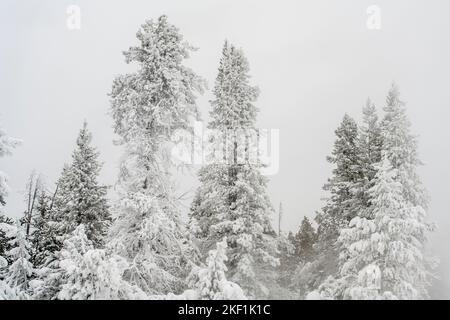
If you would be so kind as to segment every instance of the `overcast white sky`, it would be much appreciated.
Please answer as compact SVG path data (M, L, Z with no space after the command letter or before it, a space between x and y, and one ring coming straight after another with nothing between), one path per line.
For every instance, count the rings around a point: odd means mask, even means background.
M31 171L35 169L44 174L50 185L58 178L64 162L69 162L75 139L84 119L88 120L104 164L101 179L104 184L114 185L120 149L113 146L112 122L107 113L109 108L108 94L114 76L128 70L121 52L136 43L135 34L145 19L167 14L170 21L179 27L187 40L199 48L188 64L207 79L211 89L216 75L221 48L225 39L243 48L250 62L253 83L260 87L261 94L257 104L261 108L259 127L280 129L280 172L271 177L269 189L275 208L282 200L285 213L283 224L285 230L295 229L304 215L312 216L321 206L322 186L332 170L324 158L331 152L335 129L346 112L358 119L365 100L369 95L380 109L383 105L385 95L393 79L399 84L415 131L420 135L420 155L426 165L420 171L431 196L430 216L439 225L439 231L434 235L432 245L442 261L434 292L435 297L450 297L450 276L446 276L450 263L450 218L448 213L450 165L450 2L446 0L346 1L321 0L299 1L280 0L276 1L144 0L111 1L1 0L0 8L0 122L10 135L23 139L24 143L12 157L0 160L1 169L9 174L12 190L6 210L13 216L19 216L24 210L21 192ZM68 30L66 8L73 4L81 7L81 30ZM374 4L381 8L381 30L368 30L366 8ZM194 174L180 176L180 192L195 189L197 182ZM210 92L199 100L204 119L208 119Z

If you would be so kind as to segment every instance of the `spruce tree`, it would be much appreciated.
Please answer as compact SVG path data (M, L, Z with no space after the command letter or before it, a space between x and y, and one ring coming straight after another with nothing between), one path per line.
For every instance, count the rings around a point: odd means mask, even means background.
M334 295L351 299L418 299L427 298L432 264L425 253L428 232L432 230L432 225L427 222L426 217L427 200L424 188L417 173L417 168L420 163L417 156L417 141L410 131L410 126L403 103L399 98L398 86L393 85L387 97L384 117L381 128L383 160L375 166L377 172L367 193L369 206L350 222L350 226L342 231L339 240L342 244L340 278L337 282L340 288Z
M37 267L41 266L46 263L47 259L55 252L59 249L58 243L57 234L52 226L51 214L52 210L52 198L44 188L42 188L39 193L34 214L32 218L32 228L30 240L32 249L31 256L33 265Z
M181 293L186 284L185 279L197 259L196 251L189 239L180 216L180 206L174 194L174 186L170 171L174 167L169 146L173 132L180 129L189 130L192 120L198 118L198 109L196 103L196 94L204 91L204 81L184 64L193 49L184 39L178 29L168 21L167 16L161 16L156 21L150 20L146 21L137 33L138 44L125 52L126 63L137 63L137 71L117 77L114 81L111 94L111 109L115 132L119 137L118 144L124 146L125 152L120 168L118 187L119 201L114 211L115 219L111 232L111 247L129 262L130 267L126 274L127 280L136 285L149 295L158 295L170 293Z
M2 207L6 204L6 200L9 190L7 182L7 177L5 173L0 170L0 257L2 264L11 263L10 259L6 253L12 248L9 242L11 238L7 236L7 232L13 224L13 220L4 214ZM20 144L20 140L9 137L4 130L0 127L0 158L11 155L14 148L16 148Z
M123 274L128 267L124 258L113 254L103 249L95 249L92 242L87 238L84 225L79 225L72 233L68 239L64 241L64 245L60 253L60 261L62 284L56 298L63 300L109 300L132 299L144 299L145 295L142 291L123 280Z
M249 154L253 148L250 136L255 130L257 109L254 104L258 95L258 89L249 84L249 64L242 51L226 42L223 48L219 70L214 89L214 98L211 102L212 110L210 114L212 119L208 127L217 133L211 138L214 151L211 155L210 164L205 165L198 173L201 185L197 191L190 213L191 226L206 252L217 242L226 236L229 249L228 278L241 286L248 296L264 296L268 293L263 278L269 274L271 269L279 263L274 256L276 249L275 233L270 225L270 216L273 212L266 190L267 179L260 172L261 164L250 159Z
M0 214L0 259L4 262L2 263L7 265L7 264L11 262L8 257L6 253L11 249L11 244L8 242L12 239L11 238L7 236L7 229L8 229L13 226L13 220L10 218L4 215ZM0 265L0 269L2 268Z
M299 260L303 262L310 261L314 256L314 246L316 242L317 238L316 232L308 218L305 216L302 221L301 225L298 231L292 240L294 245L295 251L295 255Z
M355 190L356 206L355 210L358 216L369 214L370 198L368 191L373 185L373 180L377 171L375 167L381 160L381 153L383 141L381 133L381 128L375 106L368 98L366 105L363 109L363 124L360 128L358 142L358 149L361 173L360 179L354 186Z
M217 243L217 249L209 251L205 267L195 271L195 274L190 276L190 287L196 290L197 298L201 300L239 300L246 299L241 288L236 284L227 280L226 275L227 268L225 263L228 260L226 251L227 249L227 242L225 238L223 241Z
M12 262L8 267L5 277L5 282L16 294L21 299L27 299L29 294L29 282L34 270L32 263L30 261L30 245L26 237L25 231L18 221L17 222L15 228L11 228L8 236L13 239L9 241L12 247L7 253L7 254Z
M345 249L341 256L344 261L341 269L342 283L343 288L342 292L343 298L354 299L422 299L428 297L427 289L430 284L430 273L428 269L428 262L424 254L424 245L430 226L425 220L426 216L424 209L420 206L414 206L404 197L402 184L397 180L399 176L398 170L393 168L389 160L385 157L378 170L373 187L369 190L372 204L371 211L371 218L355 217L351 222L348 229L343 229L340 239Z
M2 128L0 128L0 158L11 155L13 149L17 147L20 143L19 139L10 138ZM6 198L8 194L9 188L7 184L7 178L4 172L0 171L0 215L2 214L1 207L6 204Z
M398 180L402 185L404 195L406 200L414 205L421 206L425 209L428 207L428 197L425 189L417 172L417 168L422 165L418 157L417 148L417 139L411 132L411 125L406 114L405 103L401 101L398 87L394 82L386 98L386 105L384 108L385 115L381 124L383 144L383 149L393 168L398 170Z
M52 224L60 238L58 247L61 247L63 238L81 224L85 225L87 237L93 242L96 247L101 247L111 220L108 206L106 198L107 187L99 184L98 178L101 168L101 164L98 160L99 155L95 148L91 146L92 135L87 128L86 121L79 133L76 143L76 147L72 155L72 163L64 167L62 174L57 183L57 191L52 209L51 216Z
M316 221L318 224L318 241L317 248L319 253L317 260L320 265L318 277L323 280L328 276L337 274L338 268L339 245L337 242L340 230L346 227L351 219L355 217L360 207L360 199L357 195L358 188L356 187L362 178L362 172L360 154L358 146L358 127L355 121L349 116L345 115L341 124L335 132L337 138L334 144L332 155L327 158L328 162L334 165L332 176L324 186L324 190L329 192L329 196L323 209L316 216Z

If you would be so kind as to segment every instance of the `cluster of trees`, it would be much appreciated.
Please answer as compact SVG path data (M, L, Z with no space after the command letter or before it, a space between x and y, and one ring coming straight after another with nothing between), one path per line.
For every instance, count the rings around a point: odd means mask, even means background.
M108 187L97 182L101 167L97 151L91 144L92 137L85 123L79 133L71 163L65 166L54 190L50 191L35 173L28 183L25 215L15 223L0 212L0 299L239 299L254 298L393 299L426 298L430 273L424 253L427 232L433 228L426 221L426 196L416 172L418 164L416 141L410 131L404 108L395 85L389 93L384 118L380 123L374 106L369 102L364 111L364 123L361 127L347 115L336 132L337 139L329 161L336 166L324 189L331 194L325 206L316 216L317 230L305 216L297 233L275 232L271 222L274 211L266 191L267 179L260 172L263 164L249 160L248 154L253 147L250 132L256 132L258 88L250 84L249 64L241 50L225 41L214 88L208 127L220 133L212 142L212 155L220 154L221 162L208 161L199 171L200 184L190 208L187 224L182 218L180 199L176 196L174 172L179 166L171 156L172 136L178 130L191 130L191 122L200 118L195 98L206 90L205 81L184 63L194 49L184 40L178 29L163 16L156 20L146 21L137 33L138 44L125 52L126 62L136 64L136 71L115 77L110 95L113 127L124 152L116 188L118 199L111 206L107 200ZM19 142L0 130L0 156L8 155ZM0 173L0 203L5 205L7 190L5 174Z
M313 259L298 269L296 276L304 290L303 296L311 298L334 299L423 299L428 298L428 289L433 276L431 272L437 262L426 255L427 234L433 230L435 226L427 221L426 214L428 199L425 189L416 171L421 164L417 154L417 139L411 132L410 124L406 115L405 104L401 101L398 88L394 83L387 95L383 118L380 121L373 103L369 99L363 110L363 122L360 126L347 114L335 132L337 137L332 153L328 160L335 167L324 188L329 194L326 204L316 216L317 227L317 239L313 249Z

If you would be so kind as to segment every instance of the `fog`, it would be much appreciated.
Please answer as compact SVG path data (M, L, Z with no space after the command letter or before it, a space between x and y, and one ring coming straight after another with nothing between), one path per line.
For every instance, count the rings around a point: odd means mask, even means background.
M253 83L259 86L261 93L257 104L260 109L258 124L262 128L280 129L280 170L270 177L269 189L274 208L282 201L284 209L283 230L295 230L304 215L311 216L323 205L321 188L332 170L325 157L331 152L335 130L345 113L360 120L362 107L369 95L380 110L392 81L398 84L415 132L419 135L420 156L424 163L421 174L431 198L430 217L438 226L429 247L441 260L439 277L433 289L433 298L450 298L450 276L446 274L450 264L450 220L446 204L450 196L450 129L448 124L450 117L450 4L447 0L381 1L271 1L209 1L205 0L177 1L111 1L1 0L0 5L0 122L10 135L22 139L24 144L10 157L0 159L0 168L8 174L11 191L5 211L12 216L20 216L24 210L23 191L28 176L34 168L43 174L49 186L58 178L64 163L69 161L76 137L84 119L88 121L104 165L100 179L104 184L115 185L120 149L113 145L112 121L108 114L109 104L108 96L114 76L128 70L121 52L136 44L135 33L145 20L167 14L171 22L180 28L187 41L199 48L187 62L199 74L206 78L212 89L217 69L221 48L225 39L243 49L249 59ZM195 190L197 182L194 172L177 174L180 193ZM80 7L80 29L69 29L67 9L71 4ZM371 4L380 10L379 29L367 28L367 9ZM198 100L204 121L208 121L210 90Z

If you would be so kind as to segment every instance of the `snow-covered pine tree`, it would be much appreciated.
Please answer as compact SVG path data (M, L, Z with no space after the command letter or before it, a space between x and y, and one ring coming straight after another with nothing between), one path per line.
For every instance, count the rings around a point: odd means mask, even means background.
M31 244L31 261L35 267L39 267L43 265L51 255L59 249L58 243L57 234L52 226L51 214L52 210L52 196L49 195L45 188L41 188L38 195L35 210L32 219L32 228L30 240Z
M4 130L0 127L0 158L6 156L11 155L13 149L17 147L20 143L20 140L13 138L9 137ZM6 203L6 198L8 194L9 188L7 184L7 178L4 172L0 171L0 214L2 214L1 209Z
M139 289L131 285L123 279L123 274L128 267L127 263L124 258L110 253L103 249L95 249L92 242L87 238L84 225L80 225L74 230L69 238L64 241L64 245L62 249L59 253L61 280L62 278L60 290L57 294L57 298L63 300L108 300L131 299L143 299L147 296Z
M29 282L34 270L33 266L30 261L30 245L26 237L25 231L18 220L15 227L9 229L7 236L13 238L9 241L12 247L7 253L7 254L12 262L8 267L4 280L7 285L14 291L16 296L21 299L27 299L29 294Z
M129 262L130 266L126 273L126 278L150 295L162 295L170 292L181 293L185 285L185 279L198 255L188 239L186 231L179 214L179 205L174 193L174 188L170 171L173 167L173 162L170 156L170 144L172 133L180 129L189 130L192 120L197 119L199 113L196 103L196 93L203 93L205 81L183 64L193 49L184 39L178 29L168 21L167 16L161 16L156 21L150 20L146 21L136 35L140 43L124 53L127 63L135 63L139 66L136 72L118 76L114 81L111 94L111 111L114 122L114 130L120 137L119 144L124 146L125 152L121 165L118 185L119 201L115 209L115 221L111 230L111 245L115 251Z
M2 208L6 203L6 198L8 194L9 188L7 184L7 178L5 173L0 170L0 223L5 224L12 225L13 221L2 212ZM0 127L0 158L12 154L12 150L20 144L19 140L9 137L4 130ZM9 260L6 254L11 248L9 242L11 239L7 237L4 229L0 228L0 258L4 260Z
M383 109L385 114L381 124L383 147L384 152L390 161L394 169L398 169L398 181L402 186L405 199L415 206L421 206L426 210L428 206L428 196L426 191L417 172L417 168L422 164L418 157L417 150L417 139L411 132L411 125L406 114L405 104L400 99L400 93L397 85L393 83L386 100L386 105Z
M366 105L363 109L363 124L360 128L358 142L360 167L362 172L360 179L356 184L355 188L359 204L359 208L354 209L356 210L358 216L363 216L365 211L367 211L370 206L370 196L368 195L368 191L373 185L372 181L376 173L375 165L381 161L382 139L380 122L379 123L375 105L368 98Z
M6 253L12 248L10 243L8 242L12 239L11 238L7 236L7 229L8 229L13 226L13 220L5 215L4 215L0 213L0 260L2 260L2 262L0 262L0 268L1 270L3 264L8 264L12 262L13 261L9 261L9 259ZM1 275L0 273L0 277L1 279Z
M211 121L208 127L218 133L212 140L212 145L221 153L222 159L214 159L200 170L199 175L201 185L197 191L190 213L190 223L197 237L203 244L204 252L208 252L217 242L226 237L229 249L228 278L241 286L249 297L262 297L267 295L268 291L264 284L268 271L279 263L274 256L276 249L275 233L270 225L270 215L274 212L266 192L267 179L260 174L261 164L249 161L248 153L251 147L250 134L255 131L257 109L254 103L258 95L258 89L249 84L249 64L242 51L225 42L222 53L219 70L214 89L214 98L212 102Z
M355 121L351 117L346 114L341 124L335 132L337 138L334 144L332 155L326 159L335 166L332 172L332 176L324 186L324 190L330 193L325 206L320 213L318 212L315 219L318 224L318 238L317 249L318 255L317 259L320 266L318 271L320 272L319 278L323 281L327 277L336 275L338 271L338 265L339 247L337 241L340 230L348 225L349 222L357 213L361 203L361 199L357 196L359 188L358 183L362 178L362 173L360 157L358 145L358 127Z
M99 154L95 148L91 146L92 135L88 130L86 121L79 133L76 143L76 147L72 155L72 163L64 167L62 174L57 183L57 192L54 198L54 202L51 214L52 226L60 237L59 249L60 248L62 239L79 225L84 224L88 238L92 241L96 247L101 247L111 220L108 206L106 198L107 187L99 184L98 177L102 166L98 159Z
M292 299L295 294L291 291L293 274L298 264L298 260L295 254L295 249L293 241L294 236L291 232L287 235L283 232L277 236L277 243L278 255L280 263L276 270L277 274L276 281L276 285L272 286L271 291L272 291L269 299Z
M340 240L343 244L344 250L340 256L344 261L341 270L341 289L337 298L358 299L422 299L428 297L427 289L429 285L430 275L427 260L424 253L424 246L430 226L425 220L426 216L425 210L420 206L416 206L406 199L403 191L404 187L400 182L399 170L392 167L390 160L385 156L378 168L374 181L374 185L369 191L371 198L371 218L357 216L351 221L349 227L341 232Z
M295 235L292 240L294 245L295 255L298 259L300 261L304 262L311 261L314 255L314 246L317 240L317 235L315 230L308 218L305 216L302 221L299 229Z
M58 299L64 285L66 289L71 285L68 278L77 276L76 263L73 261L80 262L86 252L94 248L93 242L88 239L86 234L84 225L81 224L75 228L72 232L66 235L60 250L53 253L52 258L47 261L41 268L37 270L38 278L37 280L33 281L32 286L34 290L34 298L40 300L51 300Z
M432 225L426 221L427 196L417 173L417 166L421 164L417 156L417 141L411 133L403 102L400 101L398 88L394 83L387 97L384 117L381 128L383 162L379 162L376 167L378 170L367 193L369 208L360 212L341 233L339 240L342 244L341 261L341 278L337 282L341 288L334 293L338 296L353 299L419 299L428 297L427 289L429 285L431 260L427 259L424 251L428 232L432 230Z
M242 300L246 298L241 288L235 283L228 281L226 277L227 268L225 264L228 259L226 251L227 249L227 241L225 239L217 243L217 249L208 251L208 256L206 260L206 266L195 271L190 277L189 282L190 282L189 287L196 291L197 299L202 300Z

